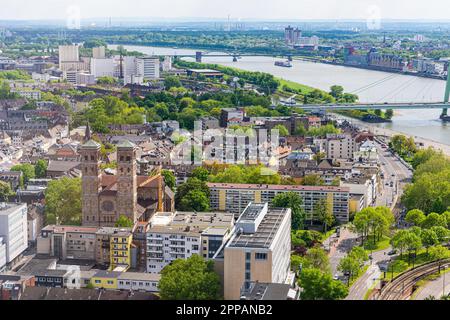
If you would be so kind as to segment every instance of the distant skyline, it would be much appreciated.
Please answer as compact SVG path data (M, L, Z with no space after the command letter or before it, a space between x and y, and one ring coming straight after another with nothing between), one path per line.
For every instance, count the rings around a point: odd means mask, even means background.
M331 20L402 19L425 20L449 20L449 5L448 0L410 0L406 1L398 0L259 0L129 0L44 0L37 1L24 0L1 0L0 20L65 20L80 12L80 19L105 18L138 18L179 19L199 18L204 19L227 19L229 14L233 21L240 20Z

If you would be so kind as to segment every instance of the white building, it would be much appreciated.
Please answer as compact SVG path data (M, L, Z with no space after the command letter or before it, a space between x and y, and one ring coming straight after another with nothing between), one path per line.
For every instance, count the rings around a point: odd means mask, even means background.
M96 82L95 77L93 74L80 72L76 74L76 83L79 85L86 85L95 84Z
M328 159L338 160L342 160L353 159L354 154L357 150L357 144L354 138L349 134L328 134L327 137L326 151Z
M96 47L92 49L93 54L93 58L96 59L104 59L106 56L105 51L106 51L104 46L100 46L102 47Z
M177 212L173 213L157 213L150 222L150 228L147 234L147 273L160 273L162 269L176 259L186 259L195 254L202 256L207 259L213 257L216 252L226 241L230 237L234 222L233 214L229 213L216 212L208 213L196 213Z
M26 250L28 246L27 223L27 204L4 203L0 203L0 236L4 239L6 246L6 259L8 265L10 263Z
M141 57L136 59L136 71L137 75L143 76L145 81L146 80L159 79L160 75L160 62L158 57L153 57L148 56L144 57Z
M115 65L114 59L102 59L92 58L91 60L90 69L90 73L94 75L95 78L104 77L114 77Z
M79 53L79 46L77 45L61 45L63 46L59 46L59 62L60 68L61 70L62 63L67 62L77 62L80 60Z
M172 70L172 57L170 56L165 56L164 60L162 64L162 71L164 71L164 72Z
M11 90L11 92L16 93L22 97L29 99L40 100L41 98L41 91L37 90Z
M7 262L6 255L6 242L5 242L3 237L1 235L0 237L0 272L2 272L5 270Z
M117 285L119 290L125 290L129 291L129 290L149 292L158 292L158 284L161 277L161 274L148 273L128 272L124 272L118 276L117 281Z

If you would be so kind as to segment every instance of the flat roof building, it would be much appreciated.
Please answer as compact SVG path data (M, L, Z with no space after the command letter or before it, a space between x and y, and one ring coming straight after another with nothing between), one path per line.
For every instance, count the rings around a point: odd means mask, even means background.
M223 276L224 296L225 300L235 300L241 298L241 288L248 288L252 282L279 283L286 283L290 273L291 227L291 209L269 209L268 203L262 204L256 204L250 203L240 216L235 226L235 231L230 239L226 244L216 255L214 259L223 261Z
M6 259L6 264L10 264L24 252L28 248L27 217L27 205L24 203L8 203L0 202L0 237L3 238L3 242L5 246L4 255Z

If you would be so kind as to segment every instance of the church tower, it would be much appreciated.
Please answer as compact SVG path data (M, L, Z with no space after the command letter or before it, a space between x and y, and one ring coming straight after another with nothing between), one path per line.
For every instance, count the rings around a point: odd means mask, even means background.
M122 215L124 215L131 219L134 223L139 218L137 214L137 167L136 158L137 146L127 140L124 140L117 145L117 218Z
M82 145L80 149L81 158L82 179L82 226L95 226L99 225L99 193L101 190L101 181L100 158L100 149L101 147L96 141L90 140Z

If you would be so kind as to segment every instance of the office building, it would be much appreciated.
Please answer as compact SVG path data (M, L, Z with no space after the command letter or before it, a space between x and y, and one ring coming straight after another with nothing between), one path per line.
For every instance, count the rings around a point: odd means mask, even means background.
M349 188L329 186L312 186L290 185L271 185L249 184L207 183L210 190L210 206L212 210L225 211L239 215L247 206L249 202L262 203L268 202L270 204L275 196L281 193L292 192L299 194L303 201L302 205L306 214L306 220L311 223L318 220L314 215L314 208L320 200L325 201L335 217L340 222L345 223L349 221Z
M153 57L147 56L145 57L141 57L136 59L136 73L138 76L142 76L145 80L150 80L159 79L160 75L160 62L158 57Z
M195 254L201 255L205 258L212 258L216 252L229 237L234 223L234 219L232 214L215 212L207 213L177 212L173 213L166 213L162 212L156 214L152 219L150 223L150 227L147 234L147 272L152 273L160 273L165 266L177 259L185 259Z
M114 59L109 59L105 58L101 59L97 58L92 58L90 62L90 73L93 74L95 78L104 77L114 77L115 73L115 63Z
M5 246L5 250L6 264L11 264L26 250L28 246L27 223L27 205L24 203L2 203L0 205L0 237L3 238L3 242Z
M282 284L288 282L290 277L291 225L291 209L269 209L268 203L260 204L250 203L242 213L235 225L235 232L223 249L223 253L219 251L215 258L219 260L219 266L223 265L224 300L235 300L240 298L242 288L249 288L252 282L275 283Z
M61 45L63 46L59 46L59 61L60 69L62 69L61 67L63 63L68 62L79 62L80 58L79 53L79 46L77 45Z
M92 49L93 57L95 59L105 59L106 55L105 53L106 49L104 46L100 46L102 47L96 47Z

